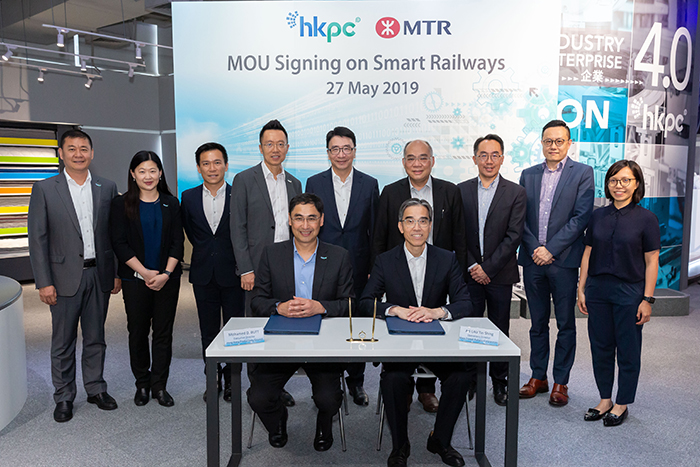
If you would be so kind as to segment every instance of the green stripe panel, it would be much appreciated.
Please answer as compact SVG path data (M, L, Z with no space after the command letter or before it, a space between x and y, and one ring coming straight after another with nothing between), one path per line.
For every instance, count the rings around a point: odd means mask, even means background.
M14 235L27 234L27 227L20 227L16 228L0 228L0 236Z
M0 156L0 163L32 164L58 164L60 158L55 157L29 156Z
M0 137L0 145L32 146L51 147L58 147L58 141L54 139L46 139L24 138Z

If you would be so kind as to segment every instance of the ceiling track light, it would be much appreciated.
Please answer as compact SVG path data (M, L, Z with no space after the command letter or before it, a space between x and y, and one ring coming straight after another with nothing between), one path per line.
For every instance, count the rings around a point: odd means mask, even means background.
M44 70L42 69L39 70L38 82L43 83L44 81Z
M133 66L129 66L128 76L129 78L133 78L134 76L134 68Z
M136 45L135 54L135 58L136 60L140 60L142 59L142 55L141 44L134 44Z
M85 72L87 71L86 61L85 59L81 57L80 59L81 65L80 71Z
M57 46L60 48L64 48L65 44L64 43L64 33L59 30L57 34Z
M7 50L5 54L2 55L2 59L5 61L9 61L9 60L13 55L13 49L8 46L7 45Z
M91 87L93 82L93 78L88 76L87 81L85 84L85 87L88 89L92 88Z

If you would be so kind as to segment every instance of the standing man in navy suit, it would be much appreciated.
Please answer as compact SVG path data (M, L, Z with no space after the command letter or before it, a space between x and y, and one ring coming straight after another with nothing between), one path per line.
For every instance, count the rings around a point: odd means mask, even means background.
M466 226L467 266L465 277L474 309L473 316L482 317L488 305L488 317L505 335L509 335L510 309L513 283L518 283L520 278L516 257L516 253L521 241L526 210L526 193L524 188L500 176L499 171L504 159L504 142L498 135L489 134L476 140L473 159L478 168L478 177L459 183L464 209ZM491 362L489 372L492 379L494 400L499 405L504 406L507 402L507 384L508 364L504 362Z
M324 242L340 246L349 251L354 273L353 277L355 296L360 297L367 281L370 271L370 259L372 232L379 198L378 183L376 179L353 168L356 151L356 135L348 128L339 126L328 132L326 136L328 157L332 168L308 178L305 192L317 194L324 203L326 210L325 222L321 229L319 237ZM346 383L349 391L356 405L367 406L369 399L363 387L365 362L348 363Z
M205 350L220 331L222 324L222 313L224 325L231 317L244 317L245 295L235 271L236 264L230 234L230 209L231 187L224 179L228 166L228 156L225 148L217 143L212 142L201 145L195 152L197 168L203 179L203 184L183 192L181 205L182 221L187 236L193 247L189 278L193 286L200 326L203 357ZM218 389L222 390L221 379L223 375L224 381L224 400L231 401L231 363L222 368L218 367ZM239 363L235 371L240 371Z
M537 394L549 391L547 372L550 352L549 339L550 297L553 302L558 329L553 368L554 383L549 401L553 406L565 406L568 402L568 382L575 355L576 337L575 315L574 310L577 294L578 270L584 250L583 236L593 210L594 190L594 175L592 167L571 160L567 155L572 142L569 128L563 120L552 120L544 126L542 137L542 145L545 162L526 169L521 174L520 183L527 192L527 209L525 225L518 261L523 267L524 284L531 316L530 340L531 344L530 364L532 372L531 378L520 390L520 398L531 398Z

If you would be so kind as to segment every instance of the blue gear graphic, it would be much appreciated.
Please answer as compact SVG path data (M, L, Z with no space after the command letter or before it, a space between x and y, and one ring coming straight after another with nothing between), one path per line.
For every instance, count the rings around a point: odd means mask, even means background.
M443 105L443 98L438 92L432 91L428 93L424 98L423 102L425 109L431 112L436 112L440 110Z
M513 95L520 92L519 84L512 79L514 72L510 67L509 69L488 74L484 72L479 72L480 80L472 84L472 89L477 92L477 102L481 105L488 105L492 112L500 116L506 115L514 101Z
M454 149L458 150L463 148L465 144L465 140L461 137L454 137L451 144L453 149Z
M456 107L453 111L453 115L458 117L462 115L462 111L460 107Z
M556 97L550 93L549 88L545 86L538 90L531 91L529 90L525 92L525 97L526 103L524 108L517 110L517 116L525 121L524 133L528 134L533 132L538 133L546 123L555 118L557 102Z
M511 143L511 159L513 163L519 165L513 169L518 172L531 165L531 157L538 154L537 153L534 146L525 141L523 137L518 137L515 143Z
M495 118L494 114L489 107L480 105L475 101L468 104L468 116L467 121L478 128L477 133L481 133L488 128L495 128L494 120Z

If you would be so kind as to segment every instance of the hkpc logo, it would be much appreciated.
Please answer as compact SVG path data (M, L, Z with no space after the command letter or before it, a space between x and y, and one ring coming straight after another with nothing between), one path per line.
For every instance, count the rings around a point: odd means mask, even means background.
M356 17L354 22L346 22L342 25L338 22L329 22L321 21L316 15L311 18L302 16L296 11L293 13L288 13L286 20L290 29L298 28L299 32L299 37L321 37L325 38L329 44L334 37L340 36L341 34L347 37L351 37L355 35L354 27L360 22L360 18Z
M450 27L451 23L446 20L419 20L413 21L405 20L403 23L403 35L417 36L426 35L451 35ZM401 32L402 23L394 17L383 17L378 20L375 26L375 30L378 35L383 38L390 39L398 36Z

